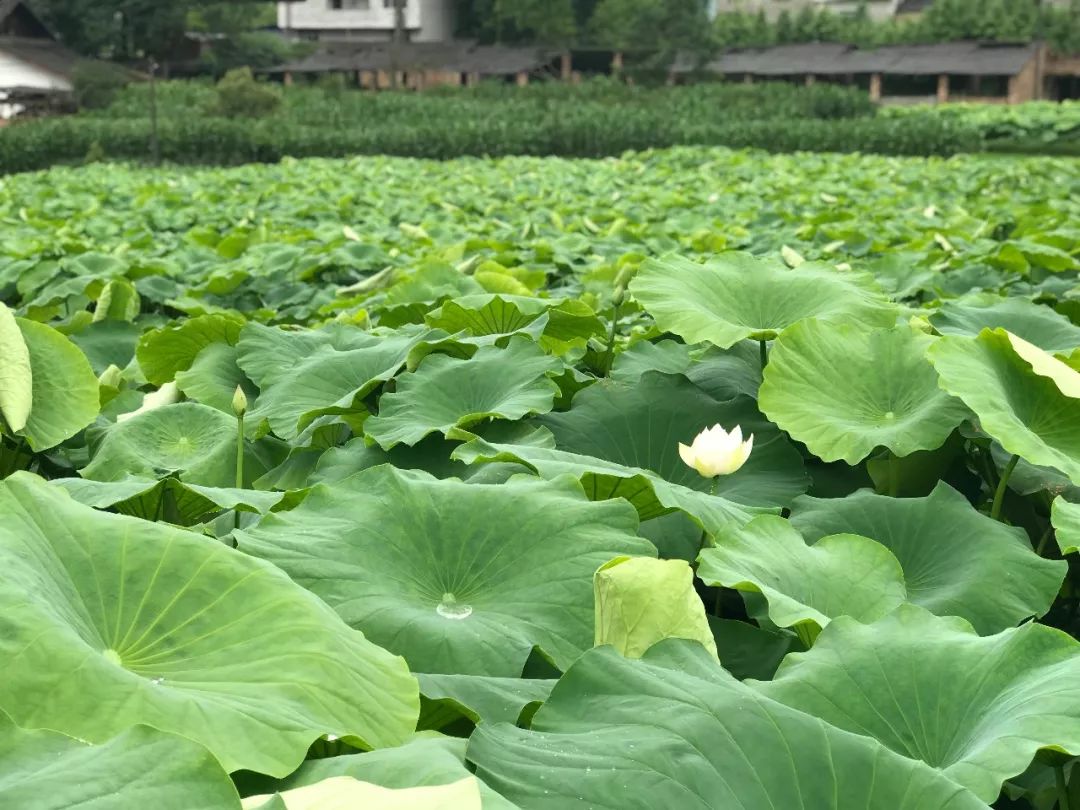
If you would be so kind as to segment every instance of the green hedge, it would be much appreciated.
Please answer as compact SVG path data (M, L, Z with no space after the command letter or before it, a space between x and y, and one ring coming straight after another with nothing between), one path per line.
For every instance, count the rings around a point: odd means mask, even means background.
M440 159L471 155L553 155L577 157L603 157L627 151L678 145L722 145L760 148L778 152L801 151L868 152L899 155L946 155L979 149L978 133L958 123L938 120L918 122L871 118L831 121L813 120L733 122L729 124L674 122L662 127L646 116L604 118L567 116L528 121L433 119L404 128L384 123L356 129L286 124L271 119L254 122L200 117L162 121L160 133L162 159L174 163L222 165L276 161L284 157L339 157L357 154L385 154ZM148 119L114 120L69 117L11 126L0 132L0 171L7 173L41 169L57 163L81 162L96 143L108 159L143 160L149 154L150 128Z

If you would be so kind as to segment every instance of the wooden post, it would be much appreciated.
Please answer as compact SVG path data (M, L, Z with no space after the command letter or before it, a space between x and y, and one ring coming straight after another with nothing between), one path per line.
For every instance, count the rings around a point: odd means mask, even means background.
M743 84L753 84L754 78L752 74L746 73L743 77Z
M936 97L939 104L947 103L949 99L949 78L948 74L942 74L938 76Z
M805 86L809 87L814 85L816 81L816 76L813 74L807 74L804 80Z
M870 82L869 93L871 101L876 102L880 102L882 95L882 75L879 73L875 73L870 75Z
M616 51L613 55L611 66L611 71L613 75L618 75L624 70L624 54L620 51Z
M471 72L467 74L466 84L470 87L474 87L478 85L480 81L480 74L476 72Z
M519 71L515 77L517 86L522 87L527 86L529 82L529 73L526 71Z
M565 51L561 54L560 61L560 73L562 81L570 81L572 74L572 56L569 51Z
M293 82L293 76L291 72L286 71L283 75L283 84L287 87L292 86Z

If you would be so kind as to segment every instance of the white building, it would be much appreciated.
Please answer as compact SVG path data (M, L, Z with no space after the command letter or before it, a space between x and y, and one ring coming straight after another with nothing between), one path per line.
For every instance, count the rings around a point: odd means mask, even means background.
M0 0L0 119L12 118L23 109L23 105L12 102L14 98L70 92L72 88L71 74L78 57L61 46L22 0Z
M387 41L392 39L395 25L395 10L393 0L294 0L278 3L278 26L289 35L303 39L324 40ZM454 32L454 0L406 0L405 9L406 39L415 42L437 42L452 39Z

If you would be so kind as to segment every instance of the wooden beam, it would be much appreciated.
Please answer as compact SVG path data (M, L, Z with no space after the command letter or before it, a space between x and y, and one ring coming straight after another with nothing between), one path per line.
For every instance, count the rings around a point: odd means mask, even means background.
M937 82L937 88L936 97L937 103L942 104L947 103L949 99L949 78L948 74L939 74Z

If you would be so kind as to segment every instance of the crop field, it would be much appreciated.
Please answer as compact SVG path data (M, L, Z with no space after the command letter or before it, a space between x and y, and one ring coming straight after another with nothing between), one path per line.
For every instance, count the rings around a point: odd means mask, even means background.
M597 160L521 157L434 162L392 157L293 160L225 169L141 169L103 163L0 178L0 807L57 810L284 808L967 810L971 808L1080 808L1080 410L1080 160L997 156L918 158L788 154L682 147Z

